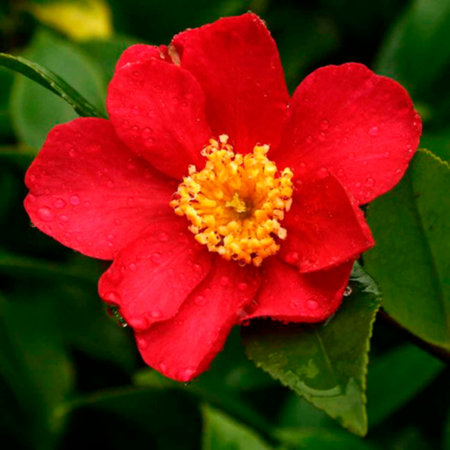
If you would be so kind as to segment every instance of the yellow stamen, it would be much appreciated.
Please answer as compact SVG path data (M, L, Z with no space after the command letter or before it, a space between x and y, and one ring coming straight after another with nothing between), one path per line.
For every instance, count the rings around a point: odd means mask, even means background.
M189 228L198 242L207 246L210 251L218 253L228 260L236 260L240 265L251 264L260 266L263 259L276 253L280 247L276 239L286 239L287 231L279 225L284 216L284 211L289 211L292 201L292 172L288 167L279 174L275 163L269 160L266 155L269 149L267 145L255 145L253 152L246 155L235 154L232 146L228 142L228 136L221 135L218 141L211 138L210 143L202 152L207 161L204 169L199 172L192 165L189 169L189 176L184 178L170 204L178 215L184 215L193 223Z

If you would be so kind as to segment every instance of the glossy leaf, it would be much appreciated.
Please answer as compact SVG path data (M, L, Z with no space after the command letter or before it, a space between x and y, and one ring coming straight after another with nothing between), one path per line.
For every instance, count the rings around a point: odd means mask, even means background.
M450 190L450 166L429 152L421 150L416 156L406 176L394 190L373 202L368 209L368 220L377 245L364 256L365 266L368 272L377 280L383 293L383 307L392 317L407 329L430 343L450 349L450 198L447 194Z
M41 147L49 130L57 124L67 122L79 116L106 117L101 109L105 96L105 88L98 68L95 63L85 56L73 46L59 39L49 32L41 31L35 37L25 56L30 60L9 55L0 56L1 64L23 74L28 78L21 77L16 80L11 99L11 108L13 124L20 138L31 147L37 148ZM53 92L57 97L50 95L46 90Z
M380 357L370 364L368 375L368 385L367 389L369 426L371 427L381 423L393 413L412 399L422 390L435 379L438 374L445 368L444 364L427 353L410 344L405 344Z
M236 421L222 412L206 404L202 406L203 423L202 450L269 450L271 449L255 432Z
M321 324L292 324L288 325L267 321L258 321L242 330L248 356L261 368L316 406L356 434L363 435L367 432L367 422L365 403L366 374L368 359L369 342L376 313L380 304L380 294L373 280L365 274L359 266L355 265L350 284L353 293L345 301L333 318Z

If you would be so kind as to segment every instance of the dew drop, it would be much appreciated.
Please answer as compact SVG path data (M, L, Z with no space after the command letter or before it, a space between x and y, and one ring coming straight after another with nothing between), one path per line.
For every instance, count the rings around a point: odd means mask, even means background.
M162 257L161 253L157 252L156 252L152 254L150 258L152 262L156 264L160 264L162 261Z
M246 291L249 287L248 283L242 282L243 283L238 283L238 289L241 291Z
M161 242L167 242L169 239L169 235L167 233L163 232L159 234L158 239Z
M167 368L166 364L165 364L161 362L158 367L159 367L160 371L164 373L165 372Z
M325 120L322 121L320 128L325 131L326 130L329 128L329 121L325 119Z
M224 287L228 285L229 285L230 281L230 279L226 276L222 276L220 280L220 285Z
M107 187L109 188L113 188L114 186L114 182L110 180L107 182Z
M54 204L55 208L60 209L65 208L63 207L67 204L66 203L63 199L59 199L55 200Z
M61 215L60 218L61 221L66 222L69 220L68 216L64 215Z
M148 348L149 344L147 340L147 339L138 336L136 339L137 339L137 343L140 349L145 350Z
M343 294L344 296L348 296L351 295L352 291L352 288L348 285L345 289Z
M151 317L156 319L162 317L162 315L161 311L160 311L156 309L151 312Z
M199 295L195 298L195 300L194 301L196 305L201 306L205 305L206 304L206 300L203 296Z
M319 178L323 179L327 177L328 176L328 172L326 168L322 168L318 170L317 174Z
M29 201L32 203L34 203L36 201L36 197L34 195L30 194L28 197Z
M375 180L373 178L369 177L370 178L367 178L365 185L368 187L373 187L375 184Z
M319 306L317 301L313 300L308 300L306 303L307 308L311 310L316 310L318 307Z
M149 325L148 320L144 317L135 317L128 320L129 325L136 330L140 330L142 331L147 329Z
M202 267L198 264L194 264L193 267L194 271L198 273L201 273L203 271Z
M79 205L80 201L80 200L79 196L75 195L73 195L70 199L70 203L74 206Z
M290 264L295 264L299 262L300 257L299 253L294 251L295 252L290 252L286 255L285 260Z
M374 127L370 128L369 133L371 136L378 136L379 132L379 130L377 126L372 126Z
M38 209L37 214L38 218L45 222L50 222L54 220L55 216L55 215L51 209L44 207Z
M178 378L182 381L186 382L191 380L192 377L195 372L195 370L191 368L188 368L183 370L178 373Z
M308 135L306 138L306 142L307 144L311 144L313 141L313 139L311 135Z
M108 291L103 295L103 299L108 302L115 303L113 304L118 304L120 301L120 297L117 293L112 291Z

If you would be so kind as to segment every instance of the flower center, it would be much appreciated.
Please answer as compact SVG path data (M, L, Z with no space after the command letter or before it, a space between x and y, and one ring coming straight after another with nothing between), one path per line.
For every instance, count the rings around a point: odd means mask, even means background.
M216 252L228 260L236 260L240 265L253 264L258 267L265 258L276 253L280 247L275 238L286 239L286 229L281 227L280 222L284 217L284 211L289 211L292 201L292 172L288 167L279 173L275 163L269 160L266 155L269 149L268 145L256 145L252 153L245 155L235 154L231 145L227 143L229 137L223 134L218 141L211 139L210 144L201 153L208 160L203 171L197 172L195 166L189 166L189 176L184 178L170 204L178 215L187 217L191 223L189 228L198 242L207 246L209 251Z

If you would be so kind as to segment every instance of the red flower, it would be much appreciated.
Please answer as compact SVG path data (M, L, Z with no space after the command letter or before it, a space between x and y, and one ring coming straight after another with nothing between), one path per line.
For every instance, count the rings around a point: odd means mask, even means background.
M289 98L276 46L263 22L252 13L238 17L232 17L177 35L169 47L133 46L122 55L109 88L107 103L110 120L83 118L54 128L26 176L30 193L24 203L34 225L60 242L89 256L114 261L100 281L99 292L104 301L118 305L125 320L133 329L144 361L170 378L186 382L204 371L221 348L233 325L261 316L292 322L319 322L332 315L340 305L354 259L374 243L359 206L390 190L401 178L418 145L422 125L406 91L394 81L377 75L358 63L324 67L309 75Z

